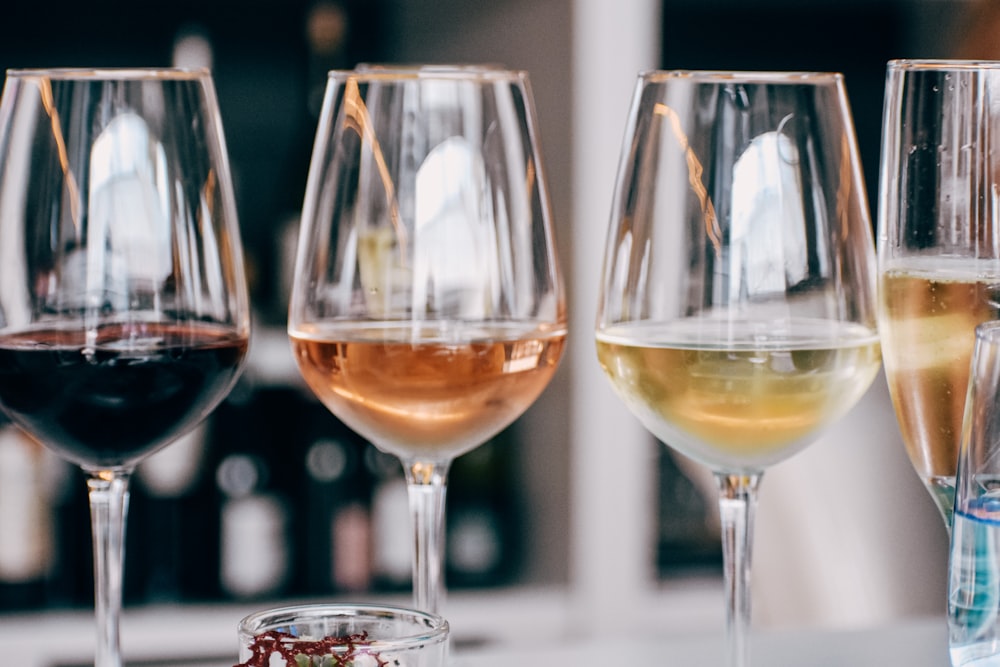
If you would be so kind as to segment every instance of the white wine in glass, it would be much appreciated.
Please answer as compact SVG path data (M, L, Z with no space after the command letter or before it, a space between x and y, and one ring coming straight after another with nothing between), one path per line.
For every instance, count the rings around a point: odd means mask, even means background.
M448 470L452 459L486 442L521 415L549 384L562 354L567 327L564 295L536 135L533 103L526 73L492 67L365 67L330 74L307 185L289 315L288 330L297 363L308 385L333 414L380 449L400 457L407 481L414 527L413 585L416 608L438 613L443 593L444 502Z
M876 323L874 244L854 133L842 77L832 73L658 71L640 75L632 103L606 245L596 331L598 360L617 393L642 423L662 442L712 469L719 487L727 609L728 665L742 667L748 664L747 635L750 621L750 561L756 493L763 471L813 442L823 429L844 415L868 389L881 363Z
M1000 120L993 98L1000 90L1000 62L900 60L888 63L884 113L878 225L879 321L886 377L905 446L913 466L940 510L947 527L951 525L957 464L976 325L1000 318L1000 230L997 225L999 176L995 160L1000 148L1000 137L992 130Z
M849 410L866 390L879 359L878 344L869 328L830 321L789 319L786 329L763 330L747 321L717 323L714 333L710 323L677 322L675 326L647 326L641 323L605 328L597 337L598 358L619 395L642 422L659 440L716 469L739 471L760 469L782 460L811 443L818 430Z

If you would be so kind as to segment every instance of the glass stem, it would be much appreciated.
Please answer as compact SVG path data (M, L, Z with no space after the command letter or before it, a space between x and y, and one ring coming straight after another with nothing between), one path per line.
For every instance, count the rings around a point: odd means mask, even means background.
M97 642L94 667L122 667L120 645L120 615L122 604L122 590L124 555L124 535L129 496L128 487L131 471L116 470L112 471L89 471L88 484L93 536L95 589L95 608L97 628Z
M716 473L720 496L719 500L723 551L726 608L727 667L747 667L749 663L749 650L747 640L750 624L750 584L753 524L760 474L746 475Z
M414 605L417 609L436 614L440 612L444 590L443 576L445 517L445 503L449 462L404 462L410 509L414 534L413 583Z
M953 521L954 504L955 496L955 477L931 477L924 480L925 485L940 512L946 528L950 534Z

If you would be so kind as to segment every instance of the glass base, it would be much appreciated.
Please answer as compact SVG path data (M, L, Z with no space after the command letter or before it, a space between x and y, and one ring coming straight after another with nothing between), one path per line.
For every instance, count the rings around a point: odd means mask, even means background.
M997 647L991 643L987 642L987 645L974 645L958 648L952 648L950 652L951 664L957 667L1000 667L1000 655L997 654Z

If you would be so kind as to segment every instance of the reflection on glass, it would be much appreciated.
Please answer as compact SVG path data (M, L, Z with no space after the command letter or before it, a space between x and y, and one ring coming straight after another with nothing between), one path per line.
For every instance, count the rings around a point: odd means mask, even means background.
M738 290L747 288L749 297L784 291L787 283L797 284L807 275L806 263L805 217L803 207L804 190L800 177L798 150L792 139L779 132L766 132L752 139L749 145L735 163L732 176L731 269L733 276L730 286L731 298L739 298Z

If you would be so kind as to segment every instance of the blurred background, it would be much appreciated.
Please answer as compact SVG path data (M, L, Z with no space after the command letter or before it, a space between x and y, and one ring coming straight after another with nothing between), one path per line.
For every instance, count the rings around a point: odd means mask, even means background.
M636 72L646 68L836 70L846 74L874 217L885 62L898 57L992 56L973 37L970 24L992 34L972 0L497 0L175 0L164 2L50 0L8 3L0 26L0 67L206 65L213 69L233 170L257 318L249 369L235 392L199 432L144 463L133 484L127 543L126 605L238 603L255 606L296 598L406 594L409 589L408 520L399 464L350 433L303 389L283 333L291 254L326 71L365 62L492 62L530 71L564 269L573 293L570 350L554 382L528 414L496 439L455 462L448 499L448 579L454 600L483 591L554 591L558 599L622 606L641 595L662 616L721 625L721 561L713 486L702 471L667 452L624 413L597 370L591 335L600 257L620 143ZM811 449L766 474L762 489L755 568L755 622L761 625L857 626L944 612L946 536L939 517L905 457L881 376L859 407ZM0 614L12 615L54 610L89 610L92 603L91 548L83 477L6 427L0 433Z

